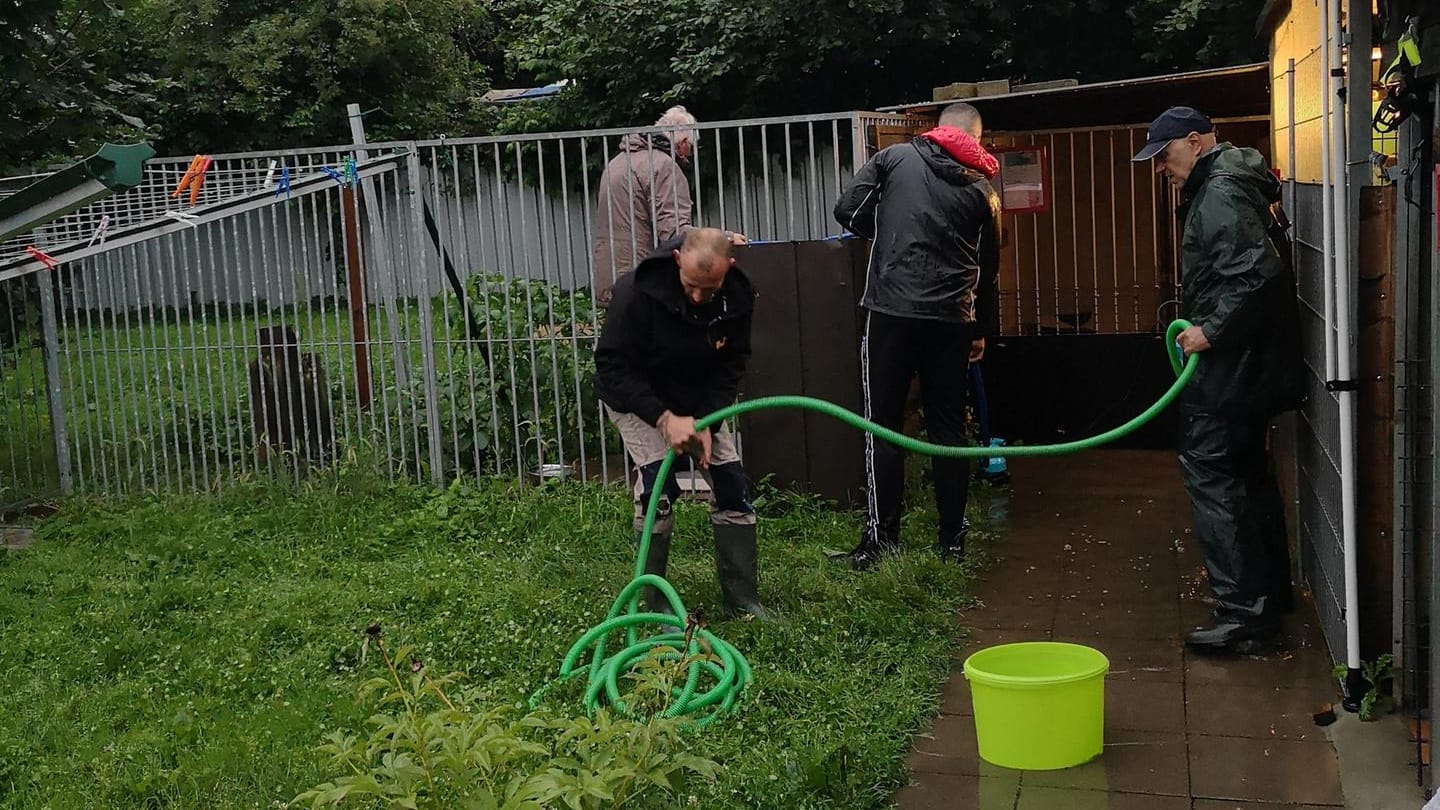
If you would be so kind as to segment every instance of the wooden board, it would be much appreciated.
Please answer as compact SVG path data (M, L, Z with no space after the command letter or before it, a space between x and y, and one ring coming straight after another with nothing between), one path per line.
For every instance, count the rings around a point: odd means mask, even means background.
M1395 186L1362 188L1358 240L1359 273L1357 311L1359 332L1357 343L1359 389L1356 420L1357 518L1359 536L1364 538L1357 563L1362 597L1361 612L1362 655L1368 660L1390 650L1394 581L1393 554L1394 520L1393 430L1394 426L1394 270Z
M801 242L796 247L796 260L803 283L801 293L799 349L805 395L830 401L857 413L861 411L859 354L860 324L858 304L863 285L867 257L866 242L854 241ZM806 422L808 489L849 506L860 502L860 485L863 480L863 434L854 428L824 415L808 414Z
M868 243L854 239L750 245L740 250L738 258L758 293L752 333L753 352L740 393L745 399L779 395L803 395L831 401L855 412L861 411L858 348L860 335L858 301L865 274ZM858 504L863 477L863 437L857 430L827 416L787 408L750 413L739 419L747 473L756 481L769 475L777 486L810 493L851 506Z
M737 262L744 270L758 292L752 329L752 353L741 388L741 396L746 399L795 393L801 378L799 297L795 259L795 242L748 245L737 252ZM807 478L804 415L785 411L767 410L747 414L739 419L747 471L755 479L772 474L776 484L785 487L804 487Z
M918 123L905 125L891 124L877 124L875 128L877 150L882 150L892 145L907 142L930 127Z

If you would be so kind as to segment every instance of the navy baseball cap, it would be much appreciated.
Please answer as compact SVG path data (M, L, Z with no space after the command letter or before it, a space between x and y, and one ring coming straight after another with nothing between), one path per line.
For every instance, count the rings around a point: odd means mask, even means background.
M1150 125L1145 146L1132 158L1133 163L1151 159L1161 152L1172 140L1185 137L1192 133L1207 134L1213 132L1213 125L1209 118L1193 108L1184 106L1176 106L1167 110L1155 119Z

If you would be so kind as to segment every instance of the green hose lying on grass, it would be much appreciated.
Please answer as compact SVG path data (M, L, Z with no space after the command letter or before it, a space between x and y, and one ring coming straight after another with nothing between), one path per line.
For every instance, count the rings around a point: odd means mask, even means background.
M670 718L695 715L698 726L707 726L732 706L752 679L751 668L743 655L689 614L674 588L663 578L643 572L663 486L655 486L648 502L632 580L620 592L604 621L584 634L570 649L562 664L558 678L535 693L530 700L532 708L556 684L588 672L588 683L584 698L587 711L594 711L604 700L619 712L628 711L621 700L620 678L659 646L663 660L686 661L684 686L678 687L664 715ZM1170 324L1166 337L1167 355L1178 378L1154 404L1128 422L1093 437L1054 445L987 447L940 445L917 440L867 420L833 403L803 396L773 396L740 402L695 420L697 432L743 413L774 408L806 409L828 415L912 452L930 456L973 458L1056 456L1091 449L1123 437L1149 422L1174 401L1196 371L1197 362L1184 362L1174 346L1179 333L1191 325L1179 318ZM668 601L674 615L639 611L640 593L645 586L654 586ZM607 657L607 641L613 632L624 629L626 646ZM666 481L677 455L672 448L664 458L656 481ZM649 625L661 632L641 638L638 628ZM687 623L682 632L675 629L678 616ZM588 666L580 662L589 651Z

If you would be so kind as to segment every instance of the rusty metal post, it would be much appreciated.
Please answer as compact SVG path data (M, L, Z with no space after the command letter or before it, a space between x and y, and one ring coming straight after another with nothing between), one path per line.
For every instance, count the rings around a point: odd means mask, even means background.
M365 283L360 248L356 191L354 185L348 185L342 189L342 211L348 279L347 287L351 318L357 404L360 409L368 409L372 399L369 352L368 321L364 299Z

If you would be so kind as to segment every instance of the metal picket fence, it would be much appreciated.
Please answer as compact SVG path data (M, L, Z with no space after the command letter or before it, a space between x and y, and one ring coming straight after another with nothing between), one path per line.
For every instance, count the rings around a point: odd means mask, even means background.
M615 479L622 474L623 457L590 385L601 311L593 297L596 201L606 164L630 130L612 130L397 142L213 156L196 202L173 192L192 158L151 160L142 187L108 198L0 246L0 508L71 492L206 491L261 474L302 477L309 467L346 455L372 459L391 477L441 482L466 473ZM875 148L874 128L896 116L845 113L649 128L647 135L693 131L695 151L683 174L694 200L693 224L726 227L757 241L810 240L840 235L829 212L843 184ZM23 250L31 244L56 256L58 267L39 270ZM353 179L342 172L348 159L361 169Z

